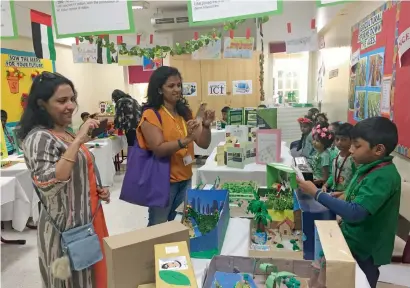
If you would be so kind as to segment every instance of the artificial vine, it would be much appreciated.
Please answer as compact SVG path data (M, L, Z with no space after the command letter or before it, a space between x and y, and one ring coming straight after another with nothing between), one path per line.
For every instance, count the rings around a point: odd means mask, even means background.
M263 23L265 23L269 20L268 16L263 18L258 18L258 25L261 41L261 53L259 56L259 63L260 73L259 77L260 87L260 100L263 101L265 100L264 83L264 65L265 59L264 50L263 31Z

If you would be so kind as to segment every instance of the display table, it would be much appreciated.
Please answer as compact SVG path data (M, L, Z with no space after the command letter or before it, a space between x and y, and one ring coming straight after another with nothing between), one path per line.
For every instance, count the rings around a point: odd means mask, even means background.
M225 166L218 166L215 160L216 150L216 146L213 151L207 160L204 166L197 169L198 176L197 179L198 184L202 183L205 184L213 184L219 175L221 182L232 181L253 181L257 182L259 186L266 186L266 165L260 165L255 163L247 164L244 169L233 168ZM280 163L282 163L289 166L293 164L293 159L290 154L289 148L285 145L286 143L282 141L281 152L281 159ZM225 143L223 141L217 145L222 145Z
M106 148L110 150L110 154L105 154L107 155L111 154L114 166L114 174L110 175L111 171L112 165L108 164L110 167L108 167L107 171L100 171L101 174L107 173L108 179L113 178L115 171L120 171L120 165L123 161L124 156L122 154L121 161L119 154L124 150L128 150L128 145L126 137L123 135L119 136L115 135L117 136L112 136L107 138L95 139L87 143L93 145L98 144L101 146L109 146ZM113 180L106 183L112 183L108 185L102 184L105 186L112 186ZM106 161L110 159L106 157ZM102 179L105 176L101 175ZM92 148L90 151L94 151ZM97 164L98 168L100 166Z
M99 148L91 148L90 151L94 156L96 165L98 169L101 179L102 183L101 184L108 187L113 185L114 177L116 172L115 167L112 156L113 147L111 141L106 141L103 143L99 143ZM104 138L100 140L105 140ZM91 144L95 144L94 142Z
M221 130L211 129L211 142L208 148L209 149L203 149L198 146L194 143L194 155L199 156L207 156L211 155L214 150L218 145L220 142L224 142L225 140L225 129Z
M248 255L249 240L250 226L250 220L241 218L231 218L229 223L224 242L221 253L221 255L238 256L242 256L247 257ZM193 264L197 281L198 287L202 287L203 280L207 266L211 261L208 259L191 259ZM364 274L360 268L356 265L356 287L359 288L370 288L370 287Z

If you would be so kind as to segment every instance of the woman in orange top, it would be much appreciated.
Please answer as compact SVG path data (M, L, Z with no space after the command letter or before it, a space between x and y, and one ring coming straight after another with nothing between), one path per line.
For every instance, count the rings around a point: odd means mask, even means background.
M152 207L149 208L149 217L148 226L150 226L174 220L176 214L175 210L184 200L186 191L192 186L191 180L192 176L192 163L194 159L194 155L193 142L203 149L207 149L211 141L210 125L215 118L215 112L210 110L204 111L204 115L202 119L193 119L192 113L185 98L182 96L182 78L178 70L172 67L163 66L154 71L149 81L147 100L143 108L143 114L137 130L137 137L139 145L142 149L149 149L158 157L170 157L170 180L171 184L169 202L168 206L164 208ZM161 122L154 111L155 109L161 117Z

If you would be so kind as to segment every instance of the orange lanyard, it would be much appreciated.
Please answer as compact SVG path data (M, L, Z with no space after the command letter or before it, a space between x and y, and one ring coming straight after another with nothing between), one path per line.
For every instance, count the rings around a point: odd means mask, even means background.
M182 120L183 126L183 132L180 126L174 117L167 109L165 106L162 106L162 107L167 114L173 119L177 129L178 129L179 132L182 137L186 137L187 135L187 128L184 120Z

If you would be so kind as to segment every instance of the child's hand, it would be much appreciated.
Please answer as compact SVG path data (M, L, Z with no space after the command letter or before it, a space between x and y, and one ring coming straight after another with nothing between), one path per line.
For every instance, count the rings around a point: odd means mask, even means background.
M335 198L340 198L343 194L344 196L344 192L340 192L336 191L337 192L333 192L332 191L331 196Z
M325 193L327 193L327 184L324 184L322 187L322 191Z
M313 182L309 181L305 181L299 178L297 178L297 181L298 185L302 192L312 196L313 197L315 197L317 190L318 190L316 186Z

